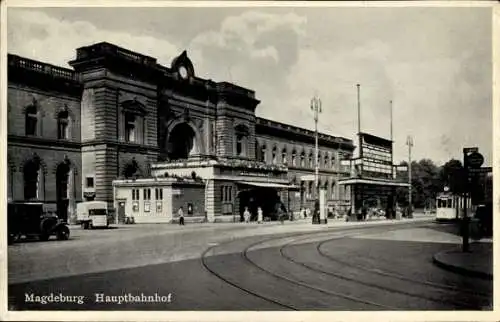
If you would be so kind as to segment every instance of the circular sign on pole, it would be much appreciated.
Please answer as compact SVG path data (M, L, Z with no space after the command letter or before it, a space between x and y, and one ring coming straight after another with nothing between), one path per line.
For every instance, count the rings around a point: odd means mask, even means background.
M477 152L473 152L467 156L467 163L468 167L473 168L480 168L484 161L484 157L479 153Z

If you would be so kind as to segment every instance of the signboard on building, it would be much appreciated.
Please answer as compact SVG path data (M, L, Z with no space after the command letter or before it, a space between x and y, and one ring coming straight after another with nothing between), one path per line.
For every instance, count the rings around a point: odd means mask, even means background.
M361 177L368 177L386 179L393 179L392 148L392 141L372 135L364 133L360 133L360 158L362 159L361 166Z

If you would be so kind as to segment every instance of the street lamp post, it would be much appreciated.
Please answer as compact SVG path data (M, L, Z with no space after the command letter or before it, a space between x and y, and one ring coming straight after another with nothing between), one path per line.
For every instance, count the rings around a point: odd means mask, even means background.
M315 200L315 212L319 211L316 207L319 201L318 196L319 198L319 160L318 137L318 127L317 127L319 115L322 111L321 106L322 104L319 98L315 96L311 101L311 109L314 113L315 131L315 188L316 193ZM317 216L317 220L319 221L319 215L320 214L316 213L313 215Z
M407 136L407 140L406 144L408 145L408 156L409 160L408 165L408 176L409 190L409 194L408 201L409 199L408 217L411 218L412 216L412 173L411 169L412 164L411 163L412 161L411 156L411 152L413 145L413 140L412 136Z

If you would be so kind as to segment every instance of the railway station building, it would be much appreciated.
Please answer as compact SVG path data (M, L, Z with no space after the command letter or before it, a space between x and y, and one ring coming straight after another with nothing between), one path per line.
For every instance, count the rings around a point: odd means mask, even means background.
M237 219L244 207L263 207L270 213L273 206L269 200L279 200L288 211L298 212L301 207L312 208L316 192L310 177L314 172L314 131L255 116L257 108L267 108L258 99L253 91L228 82L218 82L198 77L193 63L185 51L173 59L169 67L160 65L155 58L124 49L109 43L99 43L76 49L76 57L68 64L73 68L64 68L14 55L8 55L8 157L7 162L8 200L18 202L42 202L45 210L70 221L75 217L76 203L88 200L106 201L111 208L123 207L144 222L174 221L176 208L183 206L186 217L206 217L210 221ZM319 133L320 186L326 190L328 205L348 207L351 201L349 188L339 186L338 181L349 177L350 166L341 165L340 160L351 158L354 148L352 140Z

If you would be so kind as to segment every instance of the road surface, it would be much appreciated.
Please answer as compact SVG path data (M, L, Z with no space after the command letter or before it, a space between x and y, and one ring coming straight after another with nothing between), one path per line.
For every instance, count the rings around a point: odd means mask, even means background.
M461 241L458 236L448 233L437 224L427 221L408 222L394 224L378 223L372 224L312 225L308 223L248 225L222 224L178 227L169 225L139 225L104 231L74 230L70 241L34 242L21 243L9 247L9 310L17 310L276 310L486 310L492 307L493 282L460 275L443 270L432 263L432 254L448 249Z

